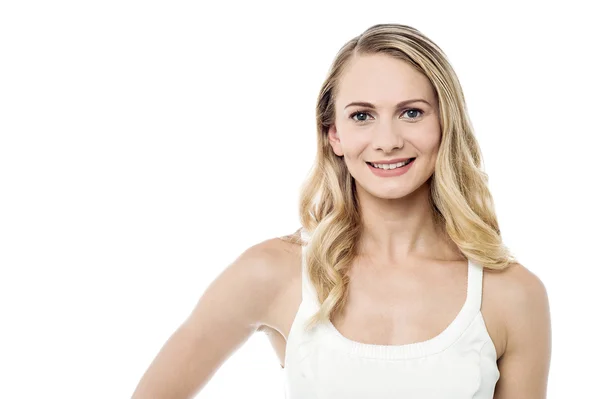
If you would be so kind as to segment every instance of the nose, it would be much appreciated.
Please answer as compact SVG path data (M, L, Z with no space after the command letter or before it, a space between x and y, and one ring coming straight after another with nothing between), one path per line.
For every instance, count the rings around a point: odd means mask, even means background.
M372 143L373 149L389 153L393 152L394 150L403 148L404 144L404 140L398 126L394 126L393 122L387 121L381 121L376 128L375 126L373 137L372 135Z

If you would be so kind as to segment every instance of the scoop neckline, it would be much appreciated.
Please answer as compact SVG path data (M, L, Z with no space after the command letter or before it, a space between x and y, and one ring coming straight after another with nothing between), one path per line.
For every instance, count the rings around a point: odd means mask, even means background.
M329 319L323 323L325 331L324 337L329 347L341 349L349 353L360 357L382 359L403 359L427 356L443 351L453 344L467 328L480 310L476 296L476 283L477 271L473 262L467 258L467 290L465 300L456 316L445 329L432 338L424 341L397 345L389 345L365 343L349 339L341 333Z

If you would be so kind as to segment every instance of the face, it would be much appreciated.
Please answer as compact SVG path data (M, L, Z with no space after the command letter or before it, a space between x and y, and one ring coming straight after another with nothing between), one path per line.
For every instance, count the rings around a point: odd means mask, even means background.
M357 190L367 192L379 198L392 199L406 196L426 183L433 173L441 137L435 93L427 77L415 70L407 63L383 54L357 56L353 59L341 77L335 102L335 122L328 131L328 139L336 155L343 157L349 171L356 181ZM405 167L397 160L415 158Z

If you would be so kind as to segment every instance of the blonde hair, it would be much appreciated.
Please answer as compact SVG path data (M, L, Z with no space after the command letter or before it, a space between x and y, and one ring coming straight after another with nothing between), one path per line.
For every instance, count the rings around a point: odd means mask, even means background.
M488 177L482 168L481 152L468 117L463 92L457 76L442 50L415 28L397 24L379 24L371 27L345 44L338 52L319 93L316 112L318 148L314 165L301 190L300 203L300 221L310 238L304 245L306 267L321 306L308 322L309 328L319 322L326 321L343 308L347 300L348 270L357 253L357 246L362 229L355 183L342 158L334 153L327 139L328 128L335 123L334 102L341 75L353 57L363 54L385 54L408 63L428 78L436 93L442 137L430 188L430 202L436 221L465 256L487 268L499 270L507 267L516 260L502 242L492 198L487 185ZM300 241L296 231L295 242Z

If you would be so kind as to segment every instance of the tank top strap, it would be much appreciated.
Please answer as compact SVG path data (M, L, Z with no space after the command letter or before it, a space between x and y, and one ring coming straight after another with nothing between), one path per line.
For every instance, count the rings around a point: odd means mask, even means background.
M476 314L481 309L482 297L483 273L483 267L479 264L468 258L468 275L467 298L467 304L470 309Z

